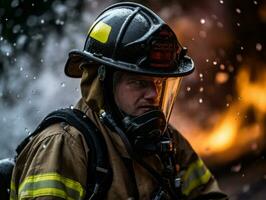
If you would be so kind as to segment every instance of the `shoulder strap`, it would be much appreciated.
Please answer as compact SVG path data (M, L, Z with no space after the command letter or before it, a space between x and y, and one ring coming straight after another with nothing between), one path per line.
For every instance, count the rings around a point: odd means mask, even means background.
M110 186L112 173L109 164L108 154L106 144L102 134L93 122L80 110L67 108L68 109L61 109L53 112L46 116L34 132L30 135L18 146L16 150L18 155L26 145L31 139L32 137L36 135L49 126L56 123L65 122L79 130L83 135L85 139L90 150L89 153L89 161L88 172L87 176L89 177L87 183L86 199L102 199L107 192Z

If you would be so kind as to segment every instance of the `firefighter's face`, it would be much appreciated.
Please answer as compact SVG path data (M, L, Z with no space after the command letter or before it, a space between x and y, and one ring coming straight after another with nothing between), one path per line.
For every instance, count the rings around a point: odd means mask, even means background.
M138 116L154 108L159 106L162 88L162 84L163 80L162 78L146 76L123 72L115 72L120 73L114 85L114 95L115 101L118 107L123 111L129 115L134 116Z

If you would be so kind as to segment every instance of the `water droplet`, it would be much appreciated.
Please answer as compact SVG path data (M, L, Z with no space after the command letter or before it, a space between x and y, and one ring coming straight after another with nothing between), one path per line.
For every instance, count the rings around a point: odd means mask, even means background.
M45 20L43 19L41 19L41 24L44 24L45 22Z
M220 68L221 70L225 70L225 65L224 64L220 64Z
M222 22L217 22L217 27L221 28L225 27L224 26Z
M43 63L44 61L44 59L41 59L40 62Z
M261 51L262 49L262 45L259 43L256 44L256 49L257 51Z
M256 6L258 3L257 1L253 1L253 2Z
M206 20L202 18L200 21L201 24L205 24L206 21L204 21Z
M240 23L238 22L235 24L239 27L240 27Z
M23 71L23 67L20 67L19 70L22 71Z
M239 172L240 171L242 167L241 163L238 164L233 166L232 165L231 170L233 172Z
M217 61L213 61L213 65L217 65Z
M236 60L239 62L242 62L243 58L241 54L237 54L236 56Z
M206 31L203 31L203 30L199 32L199 36L202 38L206 38L207 36L207 35Z
M61 82L60 86L61 84L61 87L65 87L66 86L65 82Z
M11 7L14 8L18 6L19 5L19 1L17 0L13 0L11 3Z
M242 189L243 192L246 193L250 191L250 185L249 184L245 184Z
M48 146L45 144L43 144L42 147L44 149Z
M55 24L58 25L60 24L60 19L56 19Z
M231 105L228 103L227 102L226 107L229 107Z
M84 120L86 118L88 117L85 115L83 115Z
M187 87L186 89L188 92L191 91L191 87Z
M71 104L69 108L71 109L74 109L74 106L72 105Z
M222 0L219 1L221 5L222 4L225 2Z
M234 71L234 67L231 65L229 65L228 68L229 72L233 73L232 72Z
M236 11L239 15L241 12L242 11L238 8L236 8Z
M201 97L199 100L200 105L202 102L203 104L203 99Z
M209 61L209 59L206 59L207 64Z
M258 144L254 142L254 143L251 144L251 150L256 151L258 148Z
M244 47L242 46L239 48L242 50L244 50Z
M203 74L201 72L199 75L200 78L203 78Z
M29 136L30 132L28 128L27 128L24 129L25 131Z
M202 87L200 87L199 91L202 92L204 91L204 88Z
M33 80L36 80L36 76L35 77L34 75Z

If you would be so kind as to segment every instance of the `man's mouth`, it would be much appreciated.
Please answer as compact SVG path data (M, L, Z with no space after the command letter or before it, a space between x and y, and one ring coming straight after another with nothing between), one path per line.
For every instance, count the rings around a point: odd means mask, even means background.
M152 105L145 105L137 107L140 109L148 110L146 111L151 110L158 109L159 107L160 106Z

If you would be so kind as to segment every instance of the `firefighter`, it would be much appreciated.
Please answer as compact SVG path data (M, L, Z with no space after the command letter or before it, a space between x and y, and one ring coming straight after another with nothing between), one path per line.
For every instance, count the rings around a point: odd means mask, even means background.
M192 73L194 66L192 59L186 55L186 49L180 45L174 33L166 23L152 11L142 5L135 3L123 3L113 4L101 13L90 28L83 51L75 50L70 51L65 68L65 75L76 78L81 78L81 89L82 97L75 107L83 112L98 128L103 136L107 147L110 166L112 173L107 191L99 190L95 187L90 193L87 189L87 169L92 163L88 162L90 149L81 133L74 127L64 123L55 124L48 127L30 141L18 157L13 171L11 187L11 199L124 199L227 199L226 195L221 192L214 177L183 136L168 123L172 109L182 77Z

